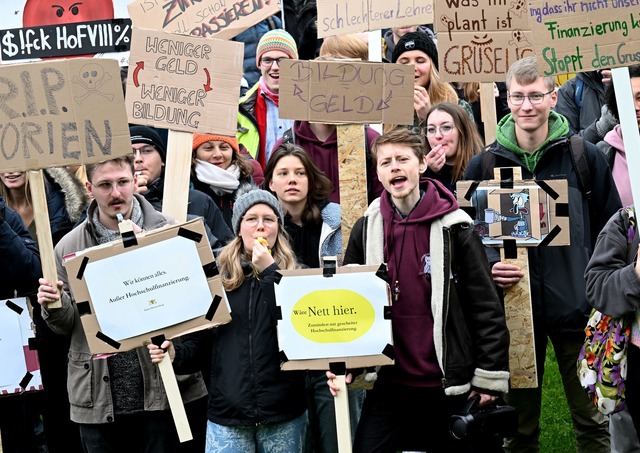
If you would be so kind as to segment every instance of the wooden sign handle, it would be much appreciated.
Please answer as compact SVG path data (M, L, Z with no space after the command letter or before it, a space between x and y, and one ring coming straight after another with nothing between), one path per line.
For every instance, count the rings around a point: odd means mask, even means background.
M165 177L162 213L167 216L172 218L179 222L184 222L187 218L188 195L191 163L191 153L193 141L193 133L169 130L168 135L168 139L167 154L165 164Z
M492 143L496 140L497 122L497 117L495 103L494 82L482 82L480 85L481 119L484 125L485 145L488 145Z
M37 239L43 275L43 278L49 281L55 289L58 277L48 211L44 178L42 170L33 170L28 172L29 184L34 211L34 217L37 233ZM47 308L62 308L61 301L57 300L47 305Z
M334 381L339 387L339 391L334 399L336 419L336 426L338 442L338 453L351 453L352 449L352 445L350 419L349 411L348 392L345 380L345 375L337 375Z
M169 354L165 354L163 359L158 365L161 375L167 397L180 442L182 443L193 439L185 409L177 382L176 376L169 357Z

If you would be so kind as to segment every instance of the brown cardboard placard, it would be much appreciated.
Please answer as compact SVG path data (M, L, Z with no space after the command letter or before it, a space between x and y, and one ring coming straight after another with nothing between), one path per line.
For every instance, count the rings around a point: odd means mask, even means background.
M396 0L392 1L384 0L317 0L318 19L317 23L318 37L323 37L348 34L395 27L409 26L433 23L434 17L433 0Z
M185 132L212 133L233 136L237 130L238 96L242 74L243 54L243 43L177 35L159 31L133 28L130 59L131 65L128 74L126 104L129 122Z
M139 27L165 31L170 33L203 37L214 37L220 39L230 39L257 23L279 12L280 8L278 0L235 0L231 2L224 0L172 1L150 0L136 0L128 5L129 14L135 27Z
M534 41L535 53L537 55L540 74L547 76L558 74L597 70L638 64L639 57L638 50L640 43L640 11L637 2L621 0L573 1L569 0L531 0L529 4L531 30L535 37Z
M437 13L437 17L434 23L435 29L438 34L439 73L445 81L474 82L483 82L504 81L508 69L513 62L533 53L532 39L528 24L528 13L526 4L523 0L510 2L508 6L506 0L434 0Z
M0 106L0 167L4 172L40 169L50 167L94 163L122 156L131 153L129 133L118 64L115 60L78 58L74 59L0 66L0 92L4 93Z
M279 116L283 118L338 124L350 123L359 124L380 123L413 124L414 70L412 66L382 63L344 61L318 61L282 60L280 67L280 95Z
M372 312L379 323L371 327L387 324L388 333L382 332L382 336L386 338L386 349L381 347L379 353L360 356L340 357L300 358L284 361L280 367L284 370L330 370L330 363L344 363L348 369L370 366L393 364L391 322L389 313L390 301L388 285L382 276L377 276L380 266L368 266L356 266L338 267L331 270L332 276L326 276L326 271L322 269L305 269L285 271L278 271L282 276L276 287L277 304L281 310L282 318L278 324L279 339L283 334L283 323L287 323L291 326L299 320L304 323L305 312L295 311L307 305L310 296L315 297L315 292L334 291L330 285L337 284L341 291L346 290L358 295L364 306ZM325 329L332 338L336 337L340 329L357 329L350 342L345 338L341 340L343 350L349 343L362 339L368 328L359 326L362 320L355 317L359 306L355 298L340 298L336 292L332 292L331 297L320 297L322 306L317 309L314 316L318 321L327 320L319 323L317 329ZM382 278L384 289L377 292L369 286L371 297L367 299L362 294L362 288L339 286L344 283L335 283L337 275L354 275L359 274L368 278ZM301 291L302 297L298 298L298 294L291 291L280 290L284 285L283 280L300 277L297 281L305 281L304 285L295 283L296 288ZM307 340L317 344L325 343L322 337L312 338L300 336L300 340ZM330 326L329 318L325 318L331 312L332 320L344 322L344 326ZM283 297L288 300L287 306L295 302L294 308L287 312L282 307L284 302ZM304 277L316 277L311 280ZM313 314L309 310L309 317ZM284 350L284 357L288 351ZM321 331L318 335L324 335ZM355 328L353 323L357 323Z
M206 279L211 293L212 307L216 309L209 321L206 313L196 318L126 339L117 341L115 345L101 330L83 272L88 263L102 260L150 245L174 238L179 235L187 238L199 236L201 240L196 243L197 251L203 266L213 264L214 258L205 232L203 220L199 218L191 221L136 235L137 246L126 247L122 240L118 240L77 253L75 257L68 260L64 263L67 272L72 293L77 304L89 303L89 313L80 316L90 349L92 354L121 352L136 348L149 341L152 337L163 334L168 340L189 333L227 323L231 320L228 307L224 302L220 278L217 274ZM123 322L135 322L140 320L131 319L123 320ZM185 299L177 302L182 304L189 299L185 294ZM140 271L139 263L131 263ZM149 300L151 305L155 300Z
M560 246L569 244L570 239L568 209L568 188L566 180L548 180L544 181L524 180L515 180L508 188L499 181L493 180L480 182L468 181L461 181L457 183L458 200L462 208L474 210L474 227L486 246L501 247L504 240L514 240L518 247L529 247L543 245ZM515 209L516 201L522 201L521 206L524 210Z

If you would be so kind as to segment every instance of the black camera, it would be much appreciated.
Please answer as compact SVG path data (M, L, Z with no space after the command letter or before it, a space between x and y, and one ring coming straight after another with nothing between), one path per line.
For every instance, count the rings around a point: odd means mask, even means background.
M460 414L452 415L450 419L450 433L453 438L460 440L476 435L503 437L512 435L517 430L518 424L518 414L514 407L504 404L494 404L482 407L476 406L480 399L480 395L476 395L469 399L464 409Z

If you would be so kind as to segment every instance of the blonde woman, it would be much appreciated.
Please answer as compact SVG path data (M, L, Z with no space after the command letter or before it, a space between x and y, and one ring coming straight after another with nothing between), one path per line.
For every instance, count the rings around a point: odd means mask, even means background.
M289 453L299 453L303 451L307 420L304 375L300 372L281 372L276 326L274 284L279 269L296 269L297 263L284 231L284 214L278 200L268 191L254 189L240 195L234 205L232 225L235 238L220 253L217 262L225 291L232 313L232 321L220 327L186 337L173 348L171 342L165 342L162 347L167 348L177 372L183 374L187 369L197 370L206 353L211 357L206 453L229 453L255 451L278 451ZM149 345L153 363L158 363L164 355L163 350L154 345Z

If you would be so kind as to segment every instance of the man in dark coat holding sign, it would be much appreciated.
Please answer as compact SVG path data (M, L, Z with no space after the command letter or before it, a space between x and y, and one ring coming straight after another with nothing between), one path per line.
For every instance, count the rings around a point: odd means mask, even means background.
M79 424L82 441L87 452L110 452L139 451L176 452L179 444L159 371L152 363L144 347L104 357L91 355L78 309L69 291L69 278L63 265L64 258L90 247L110 242L119 238L118 214L134 222L134 233L158 228L167 224L168 220L141 196L136 194L137 178L134 172L132 157L130 155L87 167L87 188L94 198L88 210L87 218L59 242L55 248L59 282L55 286L41 278L37 301L42 307L43 317L55 332L71 336L68 372L68 384L72 420ZM207 392L201 374L178 377L183 400L186 404L206 396ZM49 304L60 297L63 308L48 308Z

